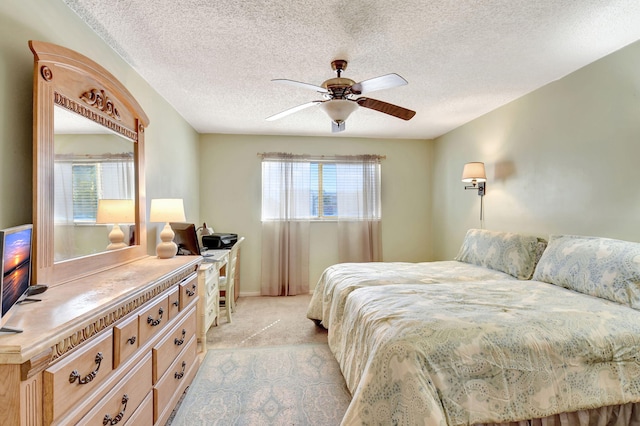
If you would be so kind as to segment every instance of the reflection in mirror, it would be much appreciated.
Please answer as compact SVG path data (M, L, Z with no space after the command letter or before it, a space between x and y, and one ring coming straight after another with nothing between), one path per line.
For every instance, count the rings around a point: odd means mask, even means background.
M114 223L98 218L98 210L99 200L135 200L134 143L93 121L55 105L54 112L54 262L76 258L105 251L110 243L109 236L112 226L119 225L125 235L124 244L117 247L126 247L133 242L134 228L133 221Z

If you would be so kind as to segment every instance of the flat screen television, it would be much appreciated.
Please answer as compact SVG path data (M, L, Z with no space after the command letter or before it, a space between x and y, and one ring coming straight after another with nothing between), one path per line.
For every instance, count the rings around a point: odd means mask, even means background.
M201 249L198 240L195 225L192 223L183 223L171 222L170 225L175 234L174 241L178 247L177 255L201 255Z
M0 230L0 259L2 274L2 282L0 286L0 290L2 302L2 309L0 319L4 319L9 310L25 295L30 286L31 274L32 224L19 226Z

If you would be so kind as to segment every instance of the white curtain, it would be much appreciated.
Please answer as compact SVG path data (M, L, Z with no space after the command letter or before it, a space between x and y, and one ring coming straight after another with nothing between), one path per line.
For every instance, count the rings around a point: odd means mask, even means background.
M55 241L54 260L64 260L86 254L78 251L76 234L78 230L74 216L73 181L73 166L79 164L91 164L97 167L96 180L97 198L118 199L133 199L135 192L134 184L135 180L134 165L131 158L118 158L112 159L98 158L93 161L87 161L85 157L76 161L71 158L57 160L54 164L54 225ZM84 226L93 224L89 222L84 224Z
M75 257L75 230L73 218L72 168L72 162L54 162L54 232L56 245L54 251L54 261L58 261Z
M350 156L343 161L339 161L336 165L338 225L338 256L339 262L367 262L382 261L380 182L380 156L364 155L362 156Z
M281 296L309 293L309 222L311 211L309 177L310 179L310 165L308 161L302 161L301 157L288 154L275 154L263 158L262 231L262 258L261 295Z

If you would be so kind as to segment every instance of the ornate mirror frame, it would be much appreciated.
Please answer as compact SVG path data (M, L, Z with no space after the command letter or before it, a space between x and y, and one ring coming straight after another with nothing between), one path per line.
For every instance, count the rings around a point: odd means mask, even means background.
M46 42L28 41L34 57L33 182L33 282L54 286L147 256L147 249L144 168L144 131L150 121L130 92L111 74L97 63L72 50ZM135 244L124 248L56 262L54 258L54 106L61 107L80 115L109 129L134 143L135 189L135 215L136 233Z

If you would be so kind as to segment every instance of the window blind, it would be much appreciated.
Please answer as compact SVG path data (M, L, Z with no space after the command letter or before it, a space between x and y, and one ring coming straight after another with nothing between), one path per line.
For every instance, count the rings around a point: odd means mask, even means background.
M323 157L319 160L296 157L273 158L263 159L262 168L262 220L303 219L356 219L381 219L380 196L380 182L381 168L378 156L350 156L348 157ZM289 195L298 195L292 199ZM285 174L284 169L290 169Z

